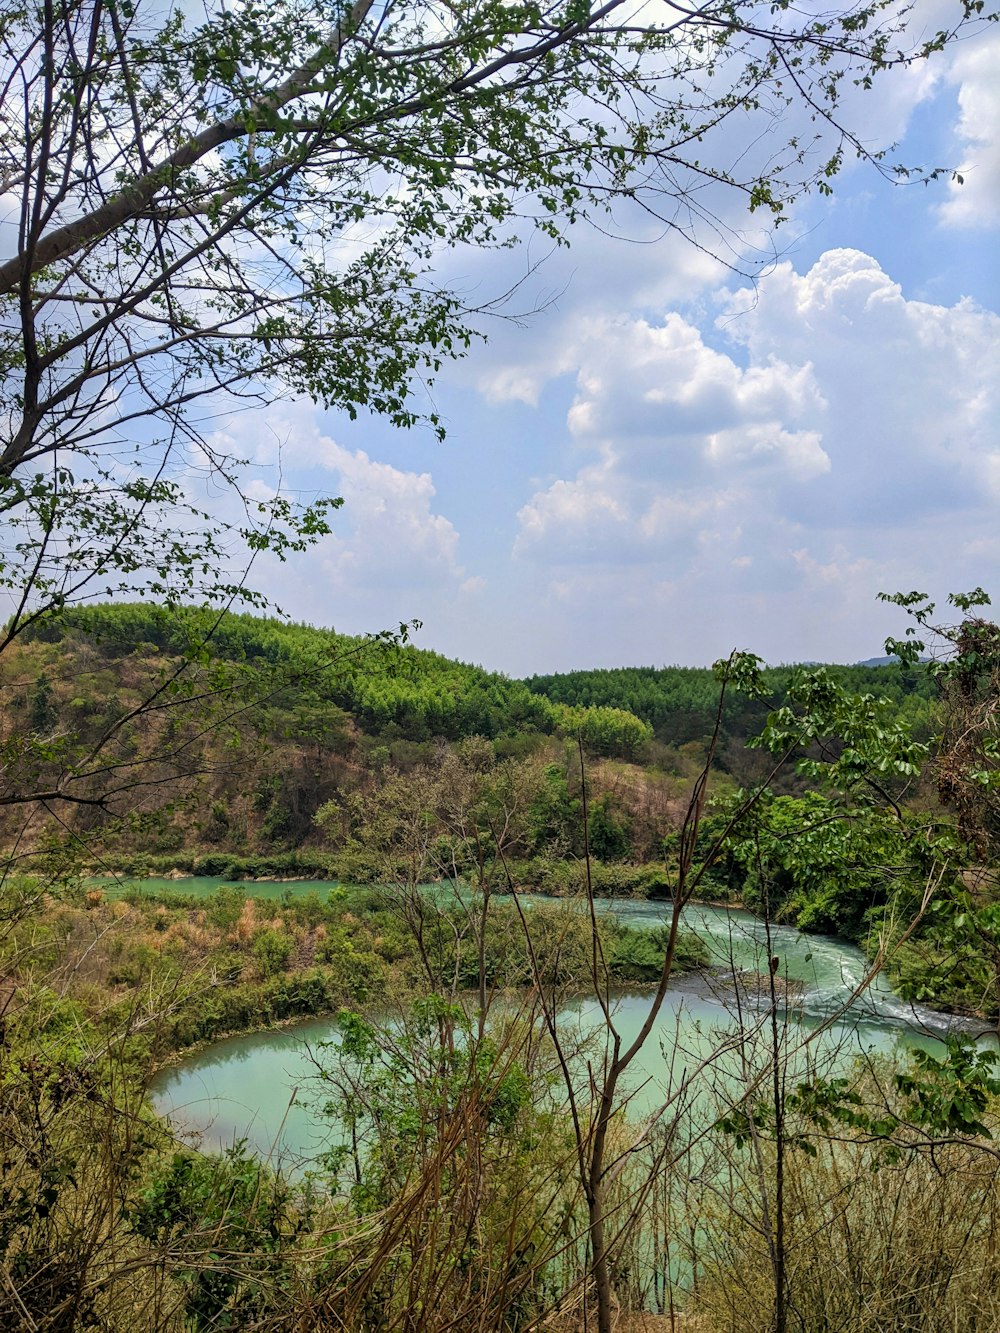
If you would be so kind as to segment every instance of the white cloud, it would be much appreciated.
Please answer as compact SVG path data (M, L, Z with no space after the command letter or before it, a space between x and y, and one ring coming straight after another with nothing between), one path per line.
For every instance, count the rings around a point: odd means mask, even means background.
M301 579L293 598L297 614L340 624L345 605L358 613L360 626L366 628L421 613L429 600L453 597L462 588L474 592L479 580L468 576L459 559L459 534L450 519L435 511L435 488L430 472L407 471L372 458L364 449L348 449L321 431L313 405L301 401L274 404L262 413L241 419L213 437L210 444L224 448L236 441L265 473L251 483L254 497L267 498L278 488L281 472L295 476L294 498L307 498L318 493L341 495L345 504L331 516L332 533L295 561ZM308 481L310 492L301 490Z
M504 289L495 279L499 270L514 284L519 270L525 281L511 308L537 308L546 314L524 328L517 322L491 327L489 354L470 360L470 377L490 402L518 401L535 407L547 382L573 369L567 364L566 343L574 341L581 316L657 311L696 301L733 270L764 272L793 239L812 226L796 203L789 206L789 219L779 233L770 229L765 210L749 213L746 194L680 165L659 175L651 168L642 205L630 199L617 199L597 228L582 223L567 229L572 248L545 254L546 240L529 236L525 247L505 259L492 252L471 253L463 248L443 258L443 270L470 294ZM841 81L829 125L803 97L724 117L690 148L690 157L746 180L778 173L778 164L794 156L787 146L793 140L803 155L804 173L821 172L839 146L846 150L834 185L835 203L861 188L860 175L878 188L872 159L886 153L886 164L900 160L914 167L923 161L922 146L895 148L905 140L916 112L958 80L970 105L965 121L969 134L997 124L996 110L980 123L970 104L975 86L977 108L990 96L990 79L998 61L981 32L974 43L958 44L928 60L902 61L880 72L868 89L850 77ZM880 16L880 23L904 20L895 52L914 51L954 24L954 0L923 0L915 7L900 0ZM706 87L729 92L734 73L723 59L713 79L705 74ZM835 128L842 125L857 142L857 153Z
M489 348L475 350L463 374L490 403L520 402L536 407L548 383L577 369L576 351L583 328L604 318L613 319L620 310L664 309L693 299L725 278L725 266L677 234L664 235L662 227L652 227L637 207L617 229L623 238L616 243L603 232L583 223L572 229L572 247L549 255L536 273L526 274L524 288L514 296L512 309L538 310L527 322L487 323ZM515 256L477 255L472 261L473 270L488 263L514 265ZM741 218L734 212L727 225L734 228ZM526 254L533 258L534 250L529 243Z
M965 301L949 307L909 300L874 260L855 250L833 250L802 275L785 262L756 291L723 292L719 328L732 341L732 355L708 346L694 326L672 313L658 323L637 318L599 321L582 330L577 349L577 392L566 421L579 450L592 455L575 473L539 489L521 509L515 554L547 569L551 594L559 605L580 604L617 585L613 615L656 604L695 617L698 594L715 613L726 607L736 626L750 611L781 608L820 635L824 625L808 611L809 597L829 608L851 595L870 602L875 591L911 581L912 570L939 564L934 545L957 520L967 535L993 531L1000 488L999 397L994 371L1000 349L1000 318Z
M1000 33L990 38L960 52L953 61L950 79L958 84L959 118L955 133L961 145L962 161L959 171L963 183L953 180L949 187L949 198L939 211L944 223L958 227L995 228L1000 220Z
M848 155L832 210L818 199L777 235L812 257L824 238L873 247L879 261L856 249L828 249L806 272L780 262L754 291L708 256L621 204L609 226L640 242L611 244L596 228L574 227L572 251L557 250L536 270L548 242L534 236L519 251L487 252L461 247L440 256L438 274L476 306L525 277L506 312L537 311L527 322L482 319L491 342L439 376L438 392L453 446L432 468L447 499L437 494L426 462L410 465L421 441L391 442L385 430L338 422L324 440L308 409L271 411L288 477L345 492L349 505L335 517L336 538L297 562L296 612L343 626L347 607L361 628L420 614L432 646L516 670L652 659L703 662L739 643L777 659L877 653L887 614L872 601L876 590L921 586L938 591L996 582L1000 449L993 367L1000 349L1000 321L974 304L910 300L910 291L990 291L971 269L970 250L930 248L939 222L982 226L997 216L1000 190L992 133L1000 112L993 76L1000 54L993 36L954 47L934 61L888 72L869 93L844 85L843 117L874 151L898 140L903 161L967 161L966 183L941 210L932 190L896 194L908 207L880 209L880 182ZM721 192L707 196L725 242L750 224L739 201ZM922 0L913 15L917 39L946 26L954 0ZM747 144L719 138L711 158L722 162ZM257 431L260 461L274 463L276 442ZM811 134L792 115L775 126L779 132ZM945 142L955 106L956 147ZM951 261L961 277L941 278Z
M574 481L559 480L538 494L518 512L520 530L515 546L516 553L521 554L547 546L554 531L559 533L563 558L572 561L606 558L606 551L612 546L623 557L635 534L631 530L631 513L627 498L615 496L616 482L613 459L583 470Z
M772 422L762 426L752 425L711 435L707 442L707 454L715 464L730 469L757 465L763 467L774 464L783 469L789 477L805 480L831 471L831 460L821 444L822 435L817 431L788 431Z
M760 423L779 418L795 417L818 396L809 365L794 368L778 361L743 370L729 357L706 346L698 329L676 313L669 313L659 325L640 319L617 319L592 323L577 342L578 392L567 422L576 438L619 436L623 434L687 437L752 421Z
M791 556L796 565L804 574L807 584L820 587L843 587L847 581L855 581L859 576L863 578L872 568L872 561L862 558L852 559L844 546L837 546L826 561L821 561L814 558L805 547L791 552Z
M1000 318L964 300L950 307L905 299L898 285L870 257L849 249L825 253L807 274L799 275L786 262L768 279L760 301L750 307L750 292L736 292L727 301L728 312L744 312L724 326L729 336L743 344L753 364L779 357L792 364L808 359L823 395L825 408L806 423L821 431L823 446L833 463L820 510L799 510L799 516L868 525L978 504L994 487L998 442L998 394L994 370L1000 346Z
M322 566L333 588L356 590L359 585L424 587L461 578L464 572L457 561L458 533L448 518L433 512L435 490L430 474L409 472L373 460L362 450L351 451L322 436L318 440L318 461L339 477L336 486L346 500L343 512L350 535L327 539L322 550Z

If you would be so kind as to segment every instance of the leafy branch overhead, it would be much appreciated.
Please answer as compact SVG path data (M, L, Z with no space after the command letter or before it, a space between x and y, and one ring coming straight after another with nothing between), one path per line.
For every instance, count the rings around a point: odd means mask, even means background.
M199 416L284 388L348 412L373 411L404 427L422 415L410 389L469 346L479 313L435 275L436 256L447 247L510 245L526 225L561 243L577 220L602 213L618 196L738 265L740 249L718 229L718 188L778 221L798 192L828 185L849 152L878 159L839 118L841 93L886 69L923 59L984 15L979 4L957 3L948 28L923 33L886 0L811 17L751 0L717 0L703 6L555 3L259 3L209 10L201 21L132 0L73 0L62 7L31 3L9 10L2 35L0 182L16 223L17 247L0 256L0 364L3 370L0 506L23 523L14 554L55 604L152 580L158 595L232 596L243 577L235 551L287 546L324 534L328 515L246 499L243 459L200 429ZM222 554L203 540L206 519L179 480L191 466L235 487L246 505ZM163 578L154 549L177 513L196 557ZM65 569L65 543L75 541L83 513L99 538ZM124 530L138 549L128 557L109 533ZM797 133L781 129L794 106Z

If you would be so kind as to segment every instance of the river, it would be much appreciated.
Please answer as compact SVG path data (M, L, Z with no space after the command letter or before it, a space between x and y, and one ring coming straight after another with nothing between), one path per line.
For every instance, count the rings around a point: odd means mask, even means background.
M764 923L746 912L693 904L685 912L685 924L707 942L714 965L712 973L679 978L669 993L655 1033L641 1056L632 1110L646 1112L663 1100L667 1086L709 1053L736 1025L732 969L766 973L769 957L777 957L780 977L794 986L795 997L782 1018L784 1042L813 1061L835 1051L838 1064L863 1054L894 1056L913 1046L936 1047L951 1028L969 1025L932 1010L900 1001L880 978L844 1010L866 973L866 962L859 949L835 937L805 935L788 926L771 926L769 940ZM155 1108L205 1149L223 1149L241 1141L262 1157L298 1171L328 1145L335 1130L311 1109L318 1048L337 1041L337 1022L327 1017L287 1028L228 1038L160 1073L152 1086ZM626 1041L638 1030L649 1004L649 991L626 990L614 997L616 1021ZM663 924L664 904L604 899L599 910L614 912L630 925L649 926ZM585 1031L600 1028L601 1014L596 999L580 999L567 1003L562 1018Z

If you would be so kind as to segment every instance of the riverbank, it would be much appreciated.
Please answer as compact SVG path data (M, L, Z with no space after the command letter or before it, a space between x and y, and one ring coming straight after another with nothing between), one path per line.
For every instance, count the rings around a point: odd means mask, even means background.
M242 856L194 851L118 857L112 865L89 866L85 873L96 879L128 881L184 882L255 883L376 886L388 882L408 882L411 867L405 860L394 866L383 858L305 850L297 850L267 855ZM587 865L583 859L535 857L527 859L507 858L504 875L494 877L493 889L507 888L510 882L518 889L554 897L574 896L587 890ZM603 862L593 857L590 862L591 890L599 896L670 900L670 883L662 862ZM729 893L719 886L719 898L727 898ZM708 902L716 897L703 895Z
M267 912L265 905L299 903L301 912L314 912L332 903L348 911L352 902L380 897L380 887L306 878L299 876L231 882L178 870L174 879L158 878L89 881L91 890L135 904L148 901L205 909L218 892L257 901L262 918ZM927 945L920 941L910 943L898 952L890 951L885 975L902 1002L914 1001L941 1014L967 1019L974 1030L989 1030L997 1025L996 1015L976 999L983 996L983 979L960 968L954 970L949 989L934 988L929 995L926 981ZM651 909L644 923L655 927L669 909L669 898L617 893L598 897L619 903L627 917L630 908ZM708 906L737 916L746 909L737 899L693 899L686 910ZM579 895L522 888L521 892L557 903ZM455 881L440 881L424 886L428 893L437 897L454 893ZM656 867L629 867L631 875L651 875ZM507 896L497 894L493 900L500 904ZM862 947L849 940L851 947ZM785 928L776 922L774 929Z
M564 988L591 974L593 942L589 917L566 903L536 898L530 904L531 943L526 940L519 913L510 900L496 899L485 923L477 923L453 893L396 903L368 888L341 889L323 899L310 883L296 886L301 894L270 883L282 896L255 896L250 886L215 886L211 892L128 892L118 898L93 887L42 902L25 929L42 959L48 943L61 954L66 979L59 1004L102 1032L132 1024L136 993L163 996L160 1012L144 1014L132 1044L156 1064L230 1034L259 1030L367 1004L376 997L404 999L433 990L445 993L475 990L483 967L490 990L514 990L534 983ZM602 910L598 922L598 945L612 985L645 984L659 977L667 938L657 919L630 923ZM679 943L675 969L681 973L708 963L695 937L685 931Z

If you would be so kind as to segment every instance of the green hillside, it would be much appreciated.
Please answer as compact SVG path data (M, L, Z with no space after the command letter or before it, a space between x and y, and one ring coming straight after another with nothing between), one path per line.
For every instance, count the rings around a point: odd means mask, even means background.
M138 604L76 607L25 631L5 654L0 677L9 719L6 766L8 790L40 787L65 793L65 804L48 804L21 840L21 847L35 848L40 829L61 821L80 836L100 830L116 852L136 846L163 858L191 852L258 855L330 844L314 822L319 808L378 786L388 774L438 766L447 747L478 737L489 743L492 760L524 759L565 769L580 737L590 761L630 765L645 759L653 729L628 711L609 707L571 707L536 694L522 682L409 645L403 636L352 637L274 619ZM555 793L549 803L568 827L562 841L569 850L579 843L577 806ZM627 847L644 857L654 843L660 809L640 841ZM36 738L30 756L43 770L27 772L24 732ZM2 827L13 841L19 806L15 806ZM604 780L596 769L592 778L599 809ZM632 798L623 788L615 802L627 806ZM625 846L612 830L612 845Z
M47 830L67 829L110 865L145 857L150 868L197 867L202 873L378 875L363 826L377 817L367 804L395 783L441 772L448 763L506 766L529 811L511 848L526 883L567 887L585 845L608 866L659 862L684 810L713 725L718 687L710 669L646 668L578 672L519 681L415 647L400 636L353 637L277 619L135 603L75 607L26 631L4 655L0 683L6 702L5 772L8 792L41 785L65 798L34 809L28 822L15 802L0 823L10 842L34 852ZM760 779L768 757L744 743L786 697L791 668L765 673L774 696L753 702L728 694L713 766L713 794L721 798ZM851 692L887 696L897 717L925 731L931 723L932 684L926 676L893 668L837 667L829 670ZM802 795L807 783L791 766L774 787L781 794ZM584 822L580 747L586 760L588 815ZM607 887L627 890L631 882L616 870ZM19 740L27 731L40 742L26 751Z
M670 666L581 670L567 673L531 676L524 682L530 691L551 701L577 707L610 707L628 710L653 728L658 739L678 744L697 738L712 727L718 700L717 685L711 669ZM849 692L856 694L875 694L892 700L901 716L916 730L930 726L935 694L934 680L927 672L890 664L827 665L826 671ZM768 703L751 705L733 694L726 701L723 716L727 731L741 737L756 729L768 709ZM764 677L776 702L784 699L794 669L793 665L765 668Z
M320 698L349 712L362 729L379 734L392 727L411 741L437 737L451 740L474 734L490 737L524 731L549 733L555 729L557 713L549 701L517 681L385 638L357 638L290 622L244 614L217 615L192 609L171 609L143 604L81 606L48 621L36 632L23 637L53 643L90 643L106 658L192 655L202 663L212 660L249 665L261 671L294 668L294 682L302 698Z

